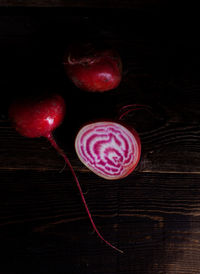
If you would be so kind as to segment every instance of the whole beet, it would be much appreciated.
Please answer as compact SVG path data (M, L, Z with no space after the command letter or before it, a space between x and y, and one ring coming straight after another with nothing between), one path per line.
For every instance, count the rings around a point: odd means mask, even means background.
M16 130L22 135L30 138L39 137L43 137L47 138L50 143L63 158L71 171L81 196L82 201L84 205L89 218L93 228L99 237L108 245L117 251L122 253L124 252L114 246L106 240L104 238L99 231L94 222L84 196L81 186L73 168L68 158L62 149L58 145L55 140L53 136L52 131L58 127L62 122L64 118L65 114L65 101L61 96L57 94L49 95L43 97L39 97L21 100L16 101L11 104L9 110L9 115Z
M51 95L32 98L28 98L16 101L12 103L9 109L9 115L14 125L16 130L22 135L31 138L38 137L42 137L40 136L46 137L56 128L61 124L64 118L65 114L65 101L61 96L57 94Z
M121 59L119 55L115 50L111 49L107 49L97 48L90 44L86 44L84 45L74 45L69 48L66 53L64 59L64 64L66 72L68 76L75 85L79 88L86 91L93 92L102 92L110 90L117 88L120 83L122 76L122 64Z

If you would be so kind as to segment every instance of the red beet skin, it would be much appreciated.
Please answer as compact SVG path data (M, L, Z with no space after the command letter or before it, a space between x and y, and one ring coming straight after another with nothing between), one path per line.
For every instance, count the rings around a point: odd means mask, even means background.
M140 140L138 135L135 130L130 130L121 124L112 122L106 122L98 122L89 124L85 126L79 131L75 141L75 146L76 152L79 158L83 163L85 165L96 174L99 176L109 180L121 179L129 175L136 167L139 161L141 153L141 145Z
M84 47L77 48L76 47L69 49L64 59L64 63L67 75L76 86L81 89L92 92L102 92L114 89L118 86L121 80L122 76L122 65L120 56L113 50L99 50L93 49L91 45Z
M16 129L21 135L28 137L39 137L43 136L45 137L61 124L65 114L65 104L64 99L59 95L55 94L50 96L41 98L33 99L28 99L14 102L10 107L9 112L10 117L13 122Z

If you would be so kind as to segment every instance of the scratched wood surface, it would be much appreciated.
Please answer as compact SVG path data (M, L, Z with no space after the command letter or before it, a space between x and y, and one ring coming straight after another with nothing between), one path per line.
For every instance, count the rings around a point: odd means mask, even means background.
M139 12L113 9L111 14L105 9L100 16L96 10L66 9L38 9L30 10L20 9L0 9L0 55L1 89L0 112L0 248L1 257L0 273L5 274L17 273L124 274L200 274L200 236L200 122L200 82L199 78L200 44L198 40L178 38L161 34L157 26L163 17L155 12L150 13L145 10ZM123 121L135 128L139 132L142 143L142 153L141 160L135 172L123 180L111 182L98 177L85 168L76 157L73 144L77 131L82 124L88 121L101 118L116 119L121 106L132 103L151 106L151 112L141 110L130 114ZM71 174L61 158L44 138L28 139L17 134L10 124L7 112L10 102L21 95L39 93L44 91L55 91L63 95L66 101L67 109L65 121L54 133L56 140L69 156L83 188L90 209L97 225L107 240L124 250L124 255L118 254L99 240L92 229ZM90 94L77 90L69 81L64 72L62 62L65 49L72 40L87 40L94 41L103 41L118 49L123 61L123 81L116 90L103 94Z

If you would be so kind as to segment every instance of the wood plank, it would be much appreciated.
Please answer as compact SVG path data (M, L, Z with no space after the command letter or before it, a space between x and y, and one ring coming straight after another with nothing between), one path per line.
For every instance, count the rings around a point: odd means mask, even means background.
M199 134L200 130L200 126L182 126L175 124L170 124L154 130L141 133L142 151L141 161L135 171L138 172L183 173L181 172L199 174L200 170L199 162L200 160L200 151L198 145L200 137ZM28 139L19 135L10 127L1 127L0 138L1 143L0 152L0 169L8 169L12 170L16 169L35 170L56 170L61 171L64 167L64 161L44 138L34 139ZM69 137L65 131L64 127L68 127L64 122L63 128L56 136L57 141L67 154L75 170L83 172L90 172L78 159L74 151L73 138L75 138L75 134ZM136 127L135 121L132 126ZM58 137L61 133L62 138Z
M114 274L144 273L148 274L161 273L171 274L188 273L196 273L200 270L199 257L200 233L199 235L200 213L199 201L200 191L199 184L200 176L196 175L156 174L135 174L126 179L116 182L109 182L90 174L79 174L79 178L85 192L87 201L97 225L107 239L125 251L125 255L117 254L101 242L92 231L90 224L73 181L67 172L60 174L55 171L41 172L19 171L12 172L0 171L1 182L0 187L0 233L2 261L1 268L1 273L26 272L29 268L31 273L35 273L42 269L46 273L66 273L66 269L71 273L103 273Z
M161 0L155 0L148 1L146 0L138 1L123 0L125 1L119 0L112 0L114 1L108 0L99 0L95 1L89 0L84 1L60 0L31 0L27 1L23 0L0 0L0 6L5 7L55 7L86 8L118 8L142 8L156 5L161 4Z

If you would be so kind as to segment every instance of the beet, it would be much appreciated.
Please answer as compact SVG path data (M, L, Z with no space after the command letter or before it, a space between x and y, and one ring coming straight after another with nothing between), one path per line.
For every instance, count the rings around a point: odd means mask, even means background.
M111 49L100 49L91 44L86 44L82 45L74 45L69 48L64 58L64 64L66 72L71 81L79 88L86 91L93 92L102 92L110 90L117 88L120 83L122 76L122 64L121 59L119 55L115 50Z
M109 180L114 180L123 178L127 176L134 170L138 163L140 158L141 152L141 146L140 139L136 131L132 129L131 130L119 123L106 121L90 123L80 129L75 140L75 146L76 152L78 156L82 163L99 176Z
M99 237L108 245L119 252L124 253L122 251L111 244L103 238L95 224L92 217L83 194L83 192L77 177L71 164L68 158L64 152L57 144L51 132L58 127L62 122L64 118L65 114L65 102L63 98L57 94L36 98L19 100L11 104L9 111L9 115L16 130L22 135L30 138L43 136L43 137L47 138L50 143L63 158L70 169L72 173L80 193L82 201L84 205L92 226Z
M9 115L11 119L14 124L15 129L22 135L30 138L37 137L42 137L40 136L46 137L56 128L60 125L65 115L65 104L64 100L59 94L54 94L47 97L38 97L19 100L14 102L10 107L9 111Z

